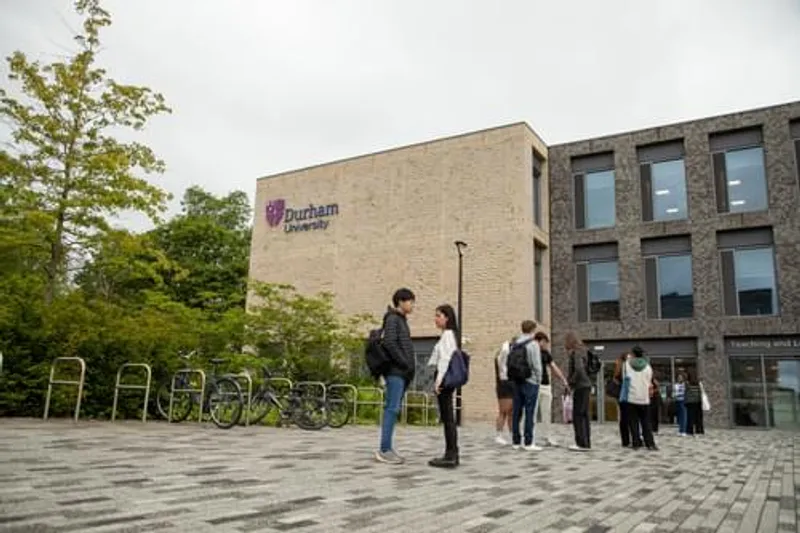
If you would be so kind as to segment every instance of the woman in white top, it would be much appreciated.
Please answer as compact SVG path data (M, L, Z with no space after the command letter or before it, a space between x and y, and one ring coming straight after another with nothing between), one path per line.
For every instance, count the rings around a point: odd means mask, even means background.
M459 465L459 454L457 442L457 429L454 414L453 401L454 389L443 387L443 380L448 369L452 355L458 348L458 329L456 315L452 306L445 304L436 308L435 317L435 325L442 331L439 340L434 347L427 365L436 367L434 390L437 396L440 416L444 427L445 445L445 453L443 457L429 460L429 466L444 468L452 468Z
M504 342L495 360L496 392L498 403L498 415L496 419L496 431L495 442L501 445L507 445L508 441L503 436L503 431L504 427L508 428L509 434L511 431L512 413L514 392L513 384L507 379L507 359L513 340Z

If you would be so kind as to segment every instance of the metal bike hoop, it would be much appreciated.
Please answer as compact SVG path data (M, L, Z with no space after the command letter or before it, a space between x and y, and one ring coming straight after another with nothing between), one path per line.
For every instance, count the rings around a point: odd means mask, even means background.
M358 389L354 385L348 384L332 384L327 387L326 393L335 390L348 390L352 392L353 396L353 423L356 423L357 412L358 396Z
M285 394L278 394L283 391L274 390L275 396L280 397L284 399L288 397L289 392L293 389L294 385L291 379L283 377L271 377L266 380L266 383L285 384L287 388Z
M383 406L385 402L385 392L383 388L375 387L357 387L358 393L356 400L356 410L359 405L364 406L378 406L379 417L378 418L378 424L382 423L383 415ZM376 394L379 396L379 400L361 400L360 396L362 392ZM354 418L354 423L357 423L357 418Z
M174 394L177 392L182 393L200 393L200 398L198 404L199 411L198 418L198 422L202 422L203 418L203 405L206 382L206 375L204 371L200 369L182 369L173 374L170 386L170 398L168 416L168 422L172 422L172 414L174 398ZM191 388L183 389L175 389L175 380L180 375L198 375L200 378L200 387L196 389Z
M403 399L402 420L404 424L408 424L408 411L409 407L414 408L421 408L423 411L423 424L427 426L428 416L428 404L429 396L427 392L419 391L410 391L405 392ZM421 402L408 401L414 398L422 398Z
M322 392L321 399L325 402L327 394L327 389L326 385L322 382L316 381L302 381L294 384L294 389L315 388L320 388Z
M43 418L44 420L48 419L53 385L68 385L77 386L78 391L77 396L74 413L74 422L78 421L85 379L86 367L85 361L79 357L60 357L53 360L50 371L46 401ZM54 379L56 368L59 362L66 362L73 361L79 363L80 373L79 381L57 380Z
M245 426L249 426L250 413L252 402L253 382L251 374L246 369L242 372L237 374L227 374L223 377L228 377L239 381L244 380L247 385L246 392L247 396L244 419Z
M145 423L147 418L147 410L149 399L150 388L151 384L152 372L150 365L143 363L126 363L121 365L117 373L115 387L111 419L112 423L115 421L119 394L119 390L144 390L144 402L142 416L142 422ZM127 384L121 384L121 378L124 371L130 368L137 368L144 369L145 373L145 385Z

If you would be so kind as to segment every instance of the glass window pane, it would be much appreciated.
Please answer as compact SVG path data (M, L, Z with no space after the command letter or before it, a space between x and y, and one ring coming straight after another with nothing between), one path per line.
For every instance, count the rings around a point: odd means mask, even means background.
M800 429L800 355L796 358L788 358L780 359L766 358L764 361L767 386L767 394L769 421L771 427L787 429Z
M729 213L764 210L768 207L763 150L762 146L740 150L730 151L725 154L729 203Z
M683 219L687 218L687 204L684 161L680 159L658 163L651 165L653 221Z
M675 256L662 256L658 258L658 277L661 318L668 319L691 318L693 314L693 298L692 261L690 255L677 255Z
M615 223L615 187L614 170L586 174L584 183L585 191L585 228L591 228L612 227Z
M542 258L542 249L535 245L534 251L535 303L535 319L538 321L544 321L544 290L543 292L544 284Z
M735 250L735 280L739 303L739 312L741 316L758 315L766 315L777 314L777 293L775 283L775 273L773 252L772 248L759 248L755 249Z
M734 426L749 426L766 427L767 421L765 415L761 358L739 358L729 358L731 381L731 398L733 405Z
M592 263L588 265L588 275L590 314L589 321L601 321L618 320L620 316L618 272L618 265L616 261Z

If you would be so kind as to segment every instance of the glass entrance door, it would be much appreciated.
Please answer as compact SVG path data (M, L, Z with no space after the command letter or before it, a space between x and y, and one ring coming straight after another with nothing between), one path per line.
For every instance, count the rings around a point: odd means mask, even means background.
M616 399L606 395L606 383L612 379L615 365L615 361L603 361L601 369L597 376L596 381L593 387L590 402L590 413L592 421L601 422L614 422L618 421L618 407Z

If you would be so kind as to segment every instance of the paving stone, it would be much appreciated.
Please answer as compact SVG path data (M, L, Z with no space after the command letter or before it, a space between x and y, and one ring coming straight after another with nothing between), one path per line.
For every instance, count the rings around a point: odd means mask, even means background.
M658 453L634 452L620 448L614 426L593 426L593 452L577 454L560 447L532 453L494 446L490 427L473 426L461 430L462 466L454 470L430 469L426 461L442 449L441 429L398 427L396 447L408 458L403 466L379 465L371 459L377 439L376 428L354 427L316 432L262 427L235 428L227 432L195 423L83 422L0 419L0 533L29 532L229 532L373 533L390 531L471 533L515 531L594 533L798 531L800 492L800 435L785 432L713 431L701 438L687 439L661 432ZM557 427L561 443L570 443L569 427Z

